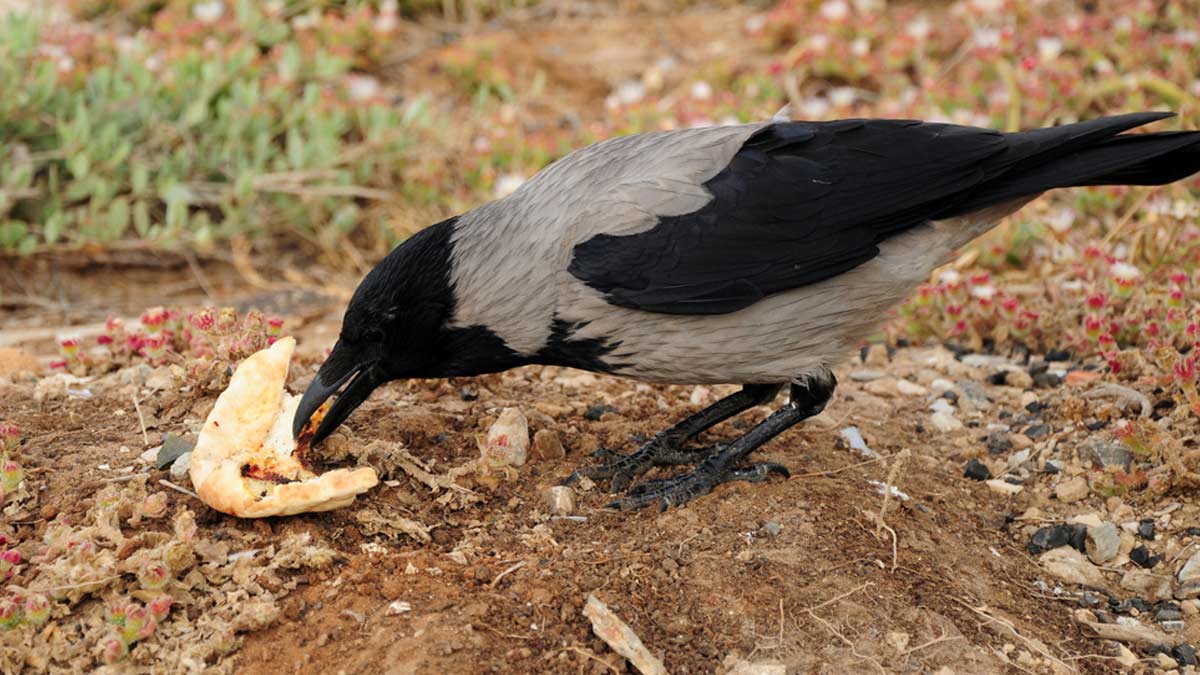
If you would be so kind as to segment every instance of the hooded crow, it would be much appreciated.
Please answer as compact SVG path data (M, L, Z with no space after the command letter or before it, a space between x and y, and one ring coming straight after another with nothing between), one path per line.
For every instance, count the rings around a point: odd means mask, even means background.
M381 384L390 380L477 375L529 364L558 365L664 383L738 383L742 389L659 433L633 452L571 475L610 479L613 492L620 492L651 467L692 463L693 471L636 485L612 506L680 505L729 480L760 481L788 470L775 463L746 464L749 454L791 426L822 411L837 384L831 369L883 320L886 313L964 245L1046 190L1070 186L1166 184L1200 171L1200 132L1121 133L1170 116L1169 112L1128 114L1017 133L911 120L857 119L822 122L789 121L783 112L766 122L639 134L606 140L558 159L508 196L422 230L397 247L361 281L345 313L339 339L303 396L293 424L297 434L324 400L338 395L313 437L321 441ZM684 443L699 433L754 406L771 403L786 384L790 401L730 443L689 450Z

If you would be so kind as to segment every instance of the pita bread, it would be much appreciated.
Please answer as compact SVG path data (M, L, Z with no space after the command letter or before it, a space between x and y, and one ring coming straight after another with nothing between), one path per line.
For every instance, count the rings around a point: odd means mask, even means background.
M354 498L377 484L378 478L372 468L340 469L317 475L303 464L308 439L324 415L329 404L319 409L300 436L300 444L292 439L291 424L301 397L286 393L284 386L295 343L294 337L285 337L244 360L235 371L227 389L221 393L205 423L190 459L190 475L195 490L206 504L225 513L246 518L253 518L329 510L349 505Z

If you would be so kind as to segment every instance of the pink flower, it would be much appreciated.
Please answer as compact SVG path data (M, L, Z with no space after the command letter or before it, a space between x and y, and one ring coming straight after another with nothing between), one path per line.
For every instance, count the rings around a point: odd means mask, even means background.
M140 319L141 323L150 334L155 334L161 331L168 317L168 313L162 306L150 308L144 311Z
M35 593L26 598L24 602L24 618L25 622L33 626L40 626L46 623L50 616L50 604L47 598L43 595L39 593Z
M1169 277L1170 280L1175 286L1182 287L1186 285L1189 279L1187 273L1179 271L1172 273Z
M19 443L20 437L20 430L15 424L0 422L0 451L10 451L15 449Z
M128 655L129 649L128 644L123 640L116 636L111 636L100 642L100 659L106 664L113 664L119 661Z
M51 360L48 365L50 369L65 369L67 366L67 361L64 359L58 359L54 360Z
M1095 339L1099 337L1103 331L1103 327L1100 318L1094 315L1088 315L1084 320L1084 326L1085 334L1089 337Z
M1182 385L1186 385L1195 383L1197 374L1197 369L1194 357L1189 356L1174 365L1174 371L1175 379Z
M216 308L208 307L189 316L189 322L197 331L206 332L213 330L216 325Z
M1095 310L1103 309L1107 302L1107 297L1101 292L1090 294L1086 299L1086 303L1089 308Z
M14 461L8 461L0 465L0 491L6 492L13 492L18 488L23 478L23 472L21 466Z
M1176 287L1171 289L1168 294L1167 307L1178 308L1183 307L1185 298L1184 291L1180 288Z
M114 341L112 336L106 334L102 334L98 336L97 335L96 340L97 344L106 346L111 345Z
M271 337L277 338L282 336L282 330L284 322L282 318L277 317L273 317L268 320L268 327L267 334Z
M164 565L158 562L151 561L146 563L138 570L137 577L142 587L148 590L159 590L166 586L171 577L170 573Z
M19 626L22 620L23 610L22 605L12 599L6 599L0 602L0 629L10 630Z
M1109 269L1109 279L1110 287L1116 296L1123 298L1130 297L1141 281L1142 275L1138 267L1122 262L1118 262L1111 265Z
M65 360L70 361L75 359L79 352L79 338L72 336L63 336L58 338L59 353Z
M1019 310L1020 304L1017 298L1013 297L1006 297L1001 301L1000 306L1004 315L1010 318L1014 317Z
M165 334L160 332L146 337L144 341L143 348L146 356L153 362L159 362L166 358L166 347L169 340Z
M162 595L150 601L147 607L155 620L161 622L166 618L170 611L173 604L173 598L169 595Z

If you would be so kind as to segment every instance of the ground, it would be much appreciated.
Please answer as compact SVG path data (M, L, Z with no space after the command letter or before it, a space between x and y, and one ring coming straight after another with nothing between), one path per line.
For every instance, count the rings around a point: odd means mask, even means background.
M979 429L943 434L928 426L927 397L880 398L848 375L864 369L857 354L836 371L844 384L824 415L769 444L758 457L788 465L793 476L764 485L731 484L679 510L613 513L602 485L581 493L575 519L549 517L540 496L601 447L623 451L728 389L649 385L555 368L525 368L504 374L449 382L410 382L385 386L350 419L351 443L395 442L442 470L477 457L476 437L503 406L527 410L535 428L553 429L567 450L563 459L532 458L511 482L473 486L483 501L452 510L435 501L428 488L398 472L350 508L326 514L246 522L214 512L187 496L169 491L173 509L193 509L203 531L236 530L260 536L260 545L303 531L338 551L335 565L307 575L281 603L286 620L246 636L243 648L223 663L235 672L623 672L624 666L593 634L580 609L593 594L622 616L672 672L713 672L742 659L784 664L796 672L929 672L948 665L956 672L1047 671L1053 663L1087 672L1109 671L1096 646L1073 624L1070 603L1038 591L1034 581L1046 576L1008 525L1024 505L961 476L965 457L980 455ZM146 447L131 400L116 393L35 399L33 381L19 378L2 389L5 419L19 424L32 449L26 470L44 484L31 518L16 524L20 533L39 534L52 517L81 520L91 497L109 478L146 467L137 457ZM22 339L66 320L86 326L106 313L127 312L190 272L139 272L137 293L129 291L130 270L116 266L87 270L100 293L63 311L17 311L4 334L35 356L46 347L44 339ZM237 275L217 267L206 272L220 303L280 307L309 354L294 368L293 390L303 386L318 363L311 352L338 328L340 305L329 295L264 291L239 297ZM143 388L137 390L152 447L163 432L195 429L212 398ZM899 349L885 369L919 384L968 371L941 347ZM913 452L891 480L909 499L891 498L882 528L875 519L884 503L877 481L887 480L889 462L864 460L838 433L857 426L873 450L885 456ZM408 517L431 528L429 542L366 532L356 516L364 511ZM152 297L171 305L213 301L193 291ZM996 399L1019 409L1017 390L988 386ZM75 272L27 269L28 278L62 278ZM593 421L583 414L597 404L614 408ZM398 600L412 610L391 616L387 607ZM766 407L753 411L738 426L765 415ZM712 439L728 438L736 430L717 428Z
M1 504L0 541L24 556L6 593L67 591L46 624L0 633L0 671L71 672L101 667L114 604L171 595L175 608L107 672L366 673L625 673L633 669L595 634L582 608L593 595L624 620L671 673L1096 673L1190 669L1185 646L1200 639L1199 605L1185 582L1200 537L1195 478L1179 457L1195 458L1196 426L1179 386L1146 363L1118 374L1101 344L1079 339L1085 296L1107 289L1095 314L1124 321L1143 305L1116 299L1105 266L1129 259L1145 273L1146 300L1164 297L1177 265L1192 316L1197 299L1195 197L1179 186L1172 192L1076 192L1035 201L996 238L957 261L965 276L983 273L951 350L927 338L958 329L920 307L891 321L870 350L848 354L835 370L841 385L825 413L783 434L754 456L789 466L791 479L726 485L682 508L615 513L603 483L580 487L572 513L552 516L542 495L603 448L620 452L730 391L730 387L660 386L557 368L526 368L487 377L393 383L378 390L322 451L328 465L372 464L385 480L349 507L328 513L247 521L219 514L177 488L191 485L150 464L165 435L195 434L218 393L170 365L133 365L74 381L51 367L60 335L79 335L90 350L113 315L134 327L145 308L227 306L279 316L299 342L289 388L302 391L337 334L345 301L384 243L361 232L333 243L299 228L249 243L235 232L229 245L173 246L127 239L0 257L0 421L19 428L23 487ZM1111 111L1161 106L1155 79L1122 78L1132 89L1077 86L1082 61L1106 61L1090 30L1069 33L1060 59L1051 38L1028 69L1029 36L1058 34L1049 6L1008 3L1023 32L972 23L991 1L901 3L894 27L862 10L877 55L932 29L916 9L933 11L933 30L977 41L859 72L847 55L847 3L784 2L771 13L743 6L566 3L519 8L472 27L433 19L407 24L371 73L396 101L429 95L437 116L403 174L402 198L364 205L365 216L398 236L502 191L503 178L523 179L550 157L530 150L627 131L769 114L787 97L811 117L952 113L957 121L1041 124ZM510 476L464 474L453 489L430 479L478 458L478 438L508 406L562 440L563 457L534 455ZM1120 543L1111 556L1029 546L1047 528L1082 523L1090 533L1112 523ZM992 299L993 285L1041 313L1033 353L1016 349ZM1138 23L1135 39L1110 41L1132 66L1160 39L1183 39L1166 19ZM1172 439L1133 457L1114 437L1122 420L1151 419ZM143 583L140 554L185 548L164 588ZM51 569L63 540L101 549L83 568ZM975 88L975 63L1004 63L985 42L994 38L1023 68L986 73L991 88ZM770 410L765 405L705 435L709 442L728 439ZM1199 82L1161 99L1194 117ZM837 49L820 59L805 32L819 21ZM1133 623L1153 632L1143 638L1098 639L1095 633ZM1110 22L1116 3L1079 3L1079 15ZM1127 458L1121 472L1086 450L1098 442ZM1135 326L1120 338L1126 356L1146 346ZM998 478L986 483L963 475L971 459ZM1144 573L1133 560L1138 547L1163 558ZM1153 52L1186 72L1183 47ZM1079 98L1063 110L1048 81ZM436 199L413 198L420 180L435 184ZM1091 275L1075 296L1063 290L1082 270ZM80 578L90 564L107 572L101 581ZM1081 558L1053 568L1051 555ZM143 506L160 493L164 512ZM1102 239L1102 257L1084 246Z

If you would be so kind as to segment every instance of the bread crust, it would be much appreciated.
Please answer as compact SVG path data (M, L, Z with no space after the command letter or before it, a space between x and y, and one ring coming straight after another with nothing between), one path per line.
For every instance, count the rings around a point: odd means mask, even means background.
M376 472L369 467L338 469L317 475L304 466L295 455L296 443L291 440L290 427L299 398L286 393L284 386L295 343L294 337L285 337L244 360L236 369L226 390L220 394L204 425L190 459L190 476L196 492L206 504L224 513L246 518L254 518L329 510L345 506L378 483Z

